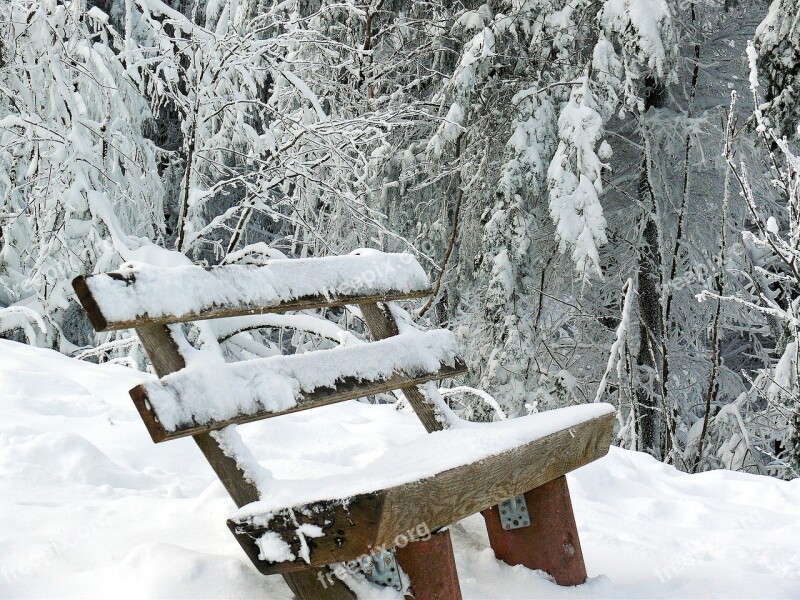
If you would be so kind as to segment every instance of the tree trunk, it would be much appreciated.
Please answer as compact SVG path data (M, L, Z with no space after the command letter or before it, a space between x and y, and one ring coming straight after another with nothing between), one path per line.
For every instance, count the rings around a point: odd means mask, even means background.
M649 175L648 155L644 155L642 163L642 173L639 184L638 193L641 205L649 208L639 250L638 263L638 301L640 325L639 346L637 357L637 372L651 380L650 385L639 385L636 391L636 399L640 415L639 448L661 460L664 451L663 420L660 415L658 398L663 370L662 340L663 332L661 295L662 267L657 216L658 205ZM666 99L665 87L649 77L645 82L645 118L649 109L662 107ZM643 147L649 147L645 128L642 129Z
M638 260L638 302L640 321L639 350L637 357L637 365L640 376L649 375L648 379L660 378L663 359L660 354L660 339L662 331L661 312L661 294L659 276L661 265L658 243L658 232L654 216L652 212L647 218ZM639 406L640 422L640 449L660 458L662 424L659 414L657 399L658 384L653 380L651 385L639 385L636 392L636 399Z

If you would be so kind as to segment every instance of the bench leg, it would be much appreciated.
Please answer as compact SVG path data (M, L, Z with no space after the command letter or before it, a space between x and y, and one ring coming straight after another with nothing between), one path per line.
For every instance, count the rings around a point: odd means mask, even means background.
M356 596L344 583L334 576L328 577L328 568L313 568L284 574L283 577L289 587L298 600L356 600Z
M461 600L462 596L458 579L452 544L449 531L445 530L434 534L428 540L412 542L402 548L396 547L396 557L400 566L410 579L412 596L414 600Z
M565 475L554 480L526 493L525 497L531 522L531 526L519 529L507 530L502 529L498 507L493 507L482 512L486 523L490 544L497 558L511 565L523 565L529 568L542 570L550 574L560 586L578 585L585 582L587 575L579 540L567 483Z

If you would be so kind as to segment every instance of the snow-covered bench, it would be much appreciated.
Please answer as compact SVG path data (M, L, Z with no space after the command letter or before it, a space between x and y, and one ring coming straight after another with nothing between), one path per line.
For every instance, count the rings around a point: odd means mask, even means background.
M467 423L452 417L431 381L465 373L453 335L445 330L421 332L397 319L389 301L418 298L430 293L424 271L411 255L365 251L341 257L271 261L265 266L178 267L164 268L130 265L115 272L76 278L72 285L97 331L135 328L160 380L144 383L130 392L154 442L192 435L239 508L228 525L257 568L264 574L282 574L299 598L351 598L351 591L329 575L326 565L357 560L372 582L399 583L398 569L407 573L416 598L461 598L448 530L408 544L410 531L434 532L476 512L483 512L494 553L506 562L546 570L565 586L583 582L586 575L564 474L606 454L610 443L614 409L603 404L575 407L497 423ZM242 442L235 425L400 389L430 435L390 447L376 462L346 476L321 477L303 486L269 479ZM248 316L355 304L376 342L363 343L353 337L340 347L289 356L276 356L230 364L217 355L197 351L187 342L178 323L228 317L230 332L247 325ZM383 551L397 547L396 557Z

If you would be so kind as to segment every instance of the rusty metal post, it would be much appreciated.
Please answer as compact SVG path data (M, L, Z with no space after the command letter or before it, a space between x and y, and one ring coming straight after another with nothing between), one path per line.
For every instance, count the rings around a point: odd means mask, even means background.
M531 522L530 526L518 529L504 530L501 524L498 506L482 511L486 523L490 544L497 558L511 565L523 565L531 569L543 570L552 576L560 586L572 586L585 583L587 575L570 498L566 477L562 476L526 493L525 498Z
M462 598L449 530L434 533L429 540L412 542L402 548L396 547L396 558L401 568L410 578L412 596L406 596L415 600L458 600Z

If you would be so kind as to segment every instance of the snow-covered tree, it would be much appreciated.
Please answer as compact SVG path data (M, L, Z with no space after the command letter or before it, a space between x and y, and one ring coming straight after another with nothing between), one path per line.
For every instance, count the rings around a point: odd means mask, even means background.
M758 56L758 65L759 80L762 87L761 99L767 104L761 109L768 119L768 123L781 135L800 140L800 75L798 67L800 63L800 11L795 0L773 0L767 16L758 27L755 38L755 46Z
M0 25L0 94L0 194L2 201L0 227L0 317L0 330L24 328L30 341L71 350L74 343L89 343L88 327L72 297L70 282L77 273L113 268L118 263L125 236L130 234L157 241L161 236L163 189L157 173L157 148L143 136L149 114L148 104L110 44L117 33L109 26L107 15L96 9L82 11L80 5L54 2L4 4L7 16ZM29 318L35 328L20 325Z
M717 299L733 295L757 306L763 296L778 305L795 295L785 266L761 240L748 203L731 190L737 172L773 174L748 179L761 215L774 215L782 232L790 227L781 212L788 184L770 185L789 160L778 142L796 132L797 10L782 0L767 9L756 0L719 5L648 0L504 0L453 2L294 0L271 3L232 0L95 0L86 4L9 0L12 18L0 24L0 236L0 328L3 334L90 357L137 356L135 338L93 337L71 295L68 282L76 273L113 268L124 260L191 261L213 264L346 252L364 246L415 252L429 270L436 296L413 316L425 324L451 326L462 337L471 369L468 382L496 397L497 409L478 395L451 397L471 419L494 419L498 409L509 416L600 398L620 406L620 443L690 470L726 466L773 471L789 445L788 421L763 406L791 402L768 391L774 370L795 338L783 315ZM288 336L280 320L260 321L212 332L230 359L331 344L315 327ZM746 92L747 78L740 76L744 43L755 32L762 128L744 127L750 112L741 101L730 110L729 91ZM189 337L199 345L212 334L195 331ZM714 296L699 304L694 297L705 288ZM737 427L748 449L731 441Z
M797 292L800 278L800 158L764 115L760 96L759 55L751 43L747 49L750 68L750 86L755 105L754 118L757 130L763 135L768 146L765 153L776 147L782 159L772 162L773 183L784 203L781 215L765 213L764 206L753 186L749 170L729 157L729 163L750 213L752 227L742 233L744 244L761 254L758 273L767 283L751 297L739 294L725 298L729 302L739 303L777 319L783 324L786 340L773 366L757 375L750 390L734 403L732 414L736 416L735 438L722 446L721 450L744 466L755 465L761 473L771 468L787 478L800 474L800 366L797 359L800 348L800 297ZM714 420L724 425L724 416L715 415ZM705 426L699 436L701 450ZM749 457L749 465L744 464L744 455Z

